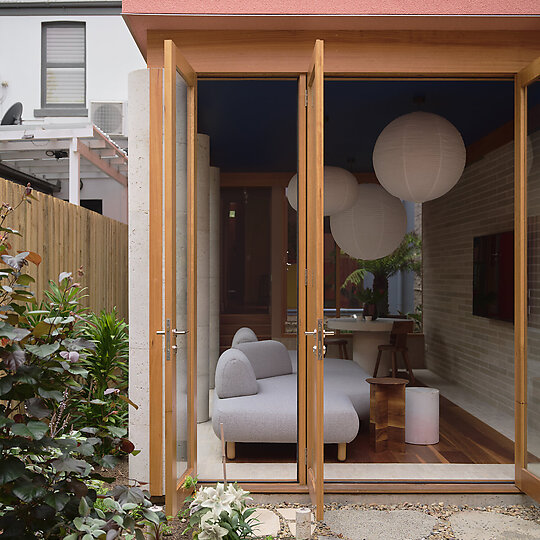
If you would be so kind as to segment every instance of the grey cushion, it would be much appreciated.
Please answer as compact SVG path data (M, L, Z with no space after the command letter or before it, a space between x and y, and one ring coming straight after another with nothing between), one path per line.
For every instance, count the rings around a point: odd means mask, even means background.
M237 344L243 343L254 342L259 341L254 331L246 327L242 327L236 332L233 338L232 343L232 347L236 347Z
M236 345L236 348L245 354L252 366L257 379L260 379L285 375L292 373L292 366L290 357L286 348L282 343L272 340L265 340L251 343L243 343Z
M258 385L252 365L242 351L235 349L229 349L222 354L219 359L216 367L215 386L216 393L219 398L228 398L242 396L247 396L257 394L258 390Z
M226 399L215 398L212 419L213 431L220 438L220 423L224 424L224 436L226 441L246 442L293 443L297 441L297 376L292 374L258 380L259 390L258 395ZM324 443L350 443L356 436L359 429L359 418L348 396L341 393L325 391L324 402Z

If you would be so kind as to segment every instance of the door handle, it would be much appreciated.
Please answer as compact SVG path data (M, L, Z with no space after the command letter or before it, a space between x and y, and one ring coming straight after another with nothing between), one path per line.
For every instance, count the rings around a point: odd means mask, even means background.
M175 335L186 335L188 332L188 330L179 330L173 329L172 332Z
M317 333L317 331L315 330L313 331L305 331L305 335L316 335Z

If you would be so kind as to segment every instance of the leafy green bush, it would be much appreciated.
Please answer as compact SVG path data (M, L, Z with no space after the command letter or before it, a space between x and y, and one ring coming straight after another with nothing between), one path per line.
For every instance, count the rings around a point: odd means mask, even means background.
M95 450L101 454L114 453L114 440L121 437L121 448L128 452L135 450L127 438L128 404L138 407L127 398L129 345L127 324L119 318L115 308L111 312L102 311L99 315L89 314L86 318L86 324L82 332L84 338L93 344L93 348L81 359L81 365L87 372L87 376L81 381L83 397L73 404L74 428L90 425L97 428L96 435L102 439L102 444Z
M73 431L73 404L84 398L82 382L89 373L83 364L85 356L95 351L95 344L81 336L86 323L85 310L78 304L83 292L70 273L61 273L57 283L51 283L45 299L38 306L29 287L35 280L23 271L29 263L40 264L39 255L27 251L12 255L9 237L20 233L6 226L4 221L15 209L4 203L0 208L0 251L3 267L0 271L0 388L0 530L3 537L21 540L39 538L106 538L111 540L119 536L143 538L142 529L149 523L162 523L164 516L150 510L149 495L138 487L117 487L108 496L106 511L97 504L98 495L92 481L113 481L99 474L100 467L111 468L117 463L117 457L130 451L122 437L110 435L105 442L93 425L84 425ZM18 205L31 202L31 191L28 187ZM109 453L98 452L99 448L108 448Z

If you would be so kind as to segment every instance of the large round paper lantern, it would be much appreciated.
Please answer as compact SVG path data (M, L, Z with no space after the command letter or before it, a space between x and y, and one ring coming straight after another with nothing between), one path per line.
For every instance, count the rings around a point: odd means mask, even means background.
M324 215L329 216L345 210L349 208L354 204L356 195L357 181L354 175L345 169L331 166L324 166ZM286 195L293 209L297 211L297 175L294 175L291 179L286 190Z
M374 260L390 254L399 246L406 232L407 221L405 207L399 199L391 195L378 184L362 184L357 187L358 195L355 205L346 211L331 216L330 221L331 231L335 241L342 250L353 258L368 260Z
M393 195L407 201L424 202L440 197L449 191L459 180L464 170L466 159L466 152L462 137L456 128L446 119L438 115L425 112L413 112L399 117L386 126L377 139L373 153L373 164L376 176L383 187Z

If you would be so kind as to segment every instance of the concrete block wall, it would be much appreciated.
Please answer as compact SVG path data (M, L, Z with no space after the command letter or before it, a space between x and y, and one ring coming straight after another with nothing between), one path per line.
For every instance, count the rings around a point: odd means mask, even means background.
M458 184L446 195L423 205L423 284L424 330L426 338L426 363L428 368L442 376L459 384L498 410L513 414L514 408L514 328L513 323L472 316L473 237L514 230L514 169L513 142L494 150L466 168ZM531 292L531 312L528 331L529 409L529 426L540 426L540 320L536 315L535 300L540 290L540 275L530 264L529 275L529 288ZM529 218L529 263L540 244L537 224L540 214L540 130L529 136L528 214Z
M130 339L129 348L129 398L138 405L138 409L129 408L129 436L136 448L142 451L136 456L130 456L130 478L145 482L149 482L149 391L148 387L149 325L148 313L149 301L149 282L148 278L149 266L149 122L149 72L145 69L129 73L129 120L133 130L130 140L128 207L128 250L129 270L128 274Z
M513 323L472 316L473 237L513 230L513 179L514 175L513 142L493 151L482 159L467 167L457 185L447 195L423 205L423 271L424 332L426 337L426 364L428 368L447 379L457 382L497 408L512 412L514 408L514 338Z

